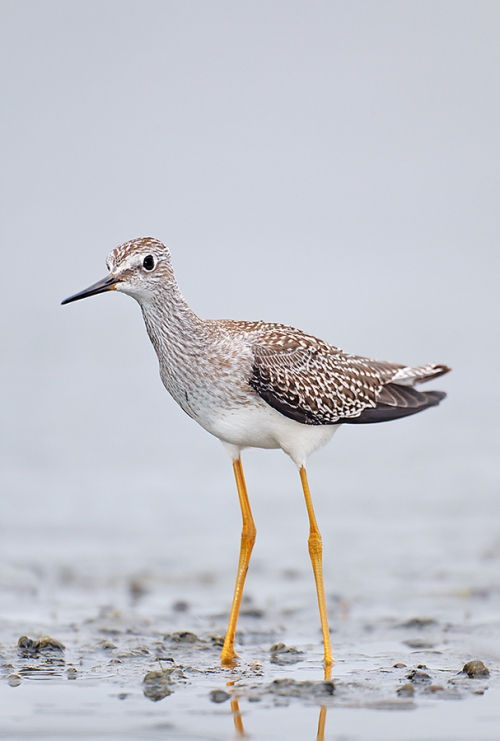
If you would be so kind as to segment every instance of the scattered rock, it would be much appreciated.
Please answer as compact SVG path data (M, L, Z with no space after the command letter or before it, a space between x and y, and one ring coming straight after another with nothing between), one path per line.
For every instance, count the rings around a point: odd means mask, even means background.
M21 677L17 674L13 673L14 674L10 674L8 678L8 682L9 686L14 687L15 687L19 686L22 682L22 681Z
M76 668L72 666L69 666L66 672L68 680L72 680L76 679L78 673Z
M98 644L98 648L104 650L112 650L117 648L117 646L112 642L106 639L102 639Z
M65 647L62 643L48 636L44 636L36 642L36 647L39 652L64 651Z
M135 604L143 597L147 594L148 590L145 585L143 580L139 577L134 577L129 580L129 591L132 599L132 603Z
M174 643L193 644L199 642L200 640L197 635L191 632L187 631L180 632L173 632L175 633L165 635L164 639Z
M118 654L117 657L119 659L133 658L138 657L147 656L151 653L147 646L140 645L127 650L129 651L124 651Z
M18 649L21 655L25 657L30 657L42 653L57 653L59 654L65 650L65 646L60 642L48 636L43 636L36 641L26 636L20 636L18 643Z
M31 656L37 653L35 646L36 642L28 637L26 636L21 636L18 641L18 649L20 654L24 656Z
M412 683L421 684L426 684L431 682L431 678L429 674L419 669L415 669L410 671L407 677Z
M213 646L218 648L222 648L224 644L224 640L225 640L224 636L216 635L212 635L211 637L210 635L210 640Z
M419 649L432 649L436 645L432 643L418 638L413 639L409 639L402 642L410 648Z
M145 676L143 682L144 687L143 691L145 696L152 701L156 702L161 700L174 692L173 685L170 676L170 672L166 671L149 671Z
M406 668L407 666L407 665L401 662L400 662L393 664L393 668Z
M182 600L178 600L172 605L172 609L173 611L183 613L188 611L190 607L189 603L186 601Z
M489 676L489 670L481 660L473 660L468 662L463 666L462 673L466 673L469 678L480 678Z
M263 666L261 661L255 660L254 660L249 663L249 667L252 671L257 673L261 673L262 671Z
M410 683L405 683L405 684L399 687L397 691L398 696L403 697L413 697L413 696L415 692L414 686Z
M293 647L288 647L283 643L277 643L272 645L270 649L271 655L271 663L277 665L284 665L297 663L303 659L299 657L303 656L303 652Z
M437 625L437 621L432 618L413 618L399 625L396 627L404 628L417 629L421 629Z
M209 695L211 701L218 704L226 701L230 698L230 694L222 690L212 690Z

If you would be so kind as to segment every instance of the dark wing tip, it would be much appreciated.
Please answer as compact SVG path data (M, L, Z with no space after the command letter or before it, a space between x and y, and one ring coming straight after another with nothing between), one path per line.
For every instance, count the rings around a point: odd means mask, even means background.
M389 421L412 415L439 404L446 396L445 392L437 391L420 392L411 387L406 387L388 383L382 390L379 398L380 400L376 407L364 409L360 415L354 418L343 418L338 421L345 424L368 424Z

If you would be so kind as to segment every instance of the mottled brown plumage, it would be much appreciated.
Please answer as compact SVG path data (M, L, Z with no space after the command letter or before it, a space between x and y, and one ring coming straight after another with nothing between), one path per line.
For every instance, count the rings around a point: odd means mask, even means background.
M327 343L292 327L272 323L207 320L198 317L183 299L175 279L168 248L156 239L142 238L120 245L108 257L109 276L63 303L111 290L126 292L139 302L149 336L158 356L161 377L165 387L185 412L223 443L232 458L243 521L239 566L230 618L221 658L223 664L233 664L235 657L234 644L237 621L245 579L256 532L245 484L240 454L246 447L281 448L298 466L310 524L309 549L316 583L324 646L325 667L331 666L333 660L322 571L322 548L305 469L306 457L329 441L340 424L364 424L390 420L416 413L439 403L446 395L440 391L419 392L413 386L448 372L447 366L432 364L414 367L350 355Z

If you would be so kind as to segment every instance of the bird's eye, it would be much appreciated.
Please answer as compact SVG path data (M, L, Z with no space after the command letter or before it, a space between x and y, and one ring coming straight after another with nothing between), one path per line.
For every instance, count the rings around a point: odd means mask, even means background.
M154 269L155 265L155 260L153 256L154 255L148 255L144 258L143 262L143 266L145 270L150 271Z

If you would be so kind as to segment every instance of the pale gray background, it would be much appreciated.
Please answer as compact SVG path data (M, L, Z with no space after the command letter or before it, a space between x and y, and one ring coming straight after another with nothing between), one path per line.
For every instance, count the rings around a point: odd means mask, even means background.
M175 559L194 551L192 565L234 568L239 517L230 464L220 444L185 416L162 388L138 306L126 296L106 295L63 308L58 302L105 275L105 256L116 245L135 236L153 235L169 243L181 288L193 308L202 316L279 320L303 328L353 353L411 363L446 362L454 372L433 385L450 393L440 408L397 423L340 430L332 444L310 460L310 477L327 546L326 569L329 582L348 590L354 574L338 566L338 545L327 533L359 521L376 540L381 523L456 523L498 528L499 461L498 318L499 2L155 2L147 1L25 2L2 2L0 50L3 70L2 154L2 489L0 523L5 558L40 557L46 551L62 561L73 547L85 554L132 553L135 568L147 557ZM273 555L285 565L297 559L307 568L305 512L294 467L280 452L247 454L247 473L259 529L256 563ZM298 555L272 541L273 533L287 529ZM363 531L352 525L347 546Z

